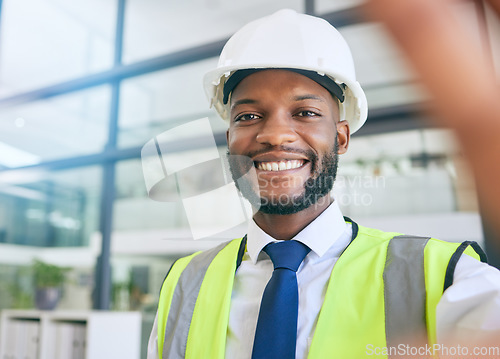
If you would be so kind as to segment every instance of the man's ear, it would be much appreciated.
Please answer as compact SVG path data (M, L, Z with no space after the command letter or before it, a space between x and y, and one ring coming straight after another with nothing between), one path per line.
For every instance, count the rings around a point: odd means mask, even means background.
M349 143L350 137L350 131L349 126L347 121L342 121L337 123L337 132L338 150L338 154L343 154L347 151Z
M226 140L228 147L229 145L229 129L227 129L226 134Z

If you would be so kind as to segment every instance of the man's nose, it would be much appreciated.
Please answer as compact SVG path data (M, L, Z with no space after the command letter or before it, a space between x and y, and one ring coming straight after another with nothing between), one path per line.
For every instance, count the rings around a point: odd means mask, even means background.
M273 146L277 146L293 142L297 140L297 134L295 131L293 124L293 120L287 115L282 113L278 113L266 117L264 120L262 125L256 138L257 142Z

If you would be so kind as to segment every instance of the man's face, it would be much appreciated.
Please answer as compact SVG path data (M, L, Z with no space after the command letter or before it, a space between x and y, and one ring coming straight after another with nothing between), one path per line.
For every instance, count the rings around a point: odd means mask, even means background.
M349 130L346 122L339 122L339 109L336 101L327 90L312 80L302 75L284 70L263 70L244 78L233 91L230 103L230 125L227 135L230 164L232 176L243 195L257 208L263 213L280 214L296 213L320 201L329 201L327 194L332 188L336 173L338 153L344 153L347 149L349 137ZM257 180L249 182L238 178L249 171L249 166L255 166ZM249 161L242 161L240 156L248 157Z

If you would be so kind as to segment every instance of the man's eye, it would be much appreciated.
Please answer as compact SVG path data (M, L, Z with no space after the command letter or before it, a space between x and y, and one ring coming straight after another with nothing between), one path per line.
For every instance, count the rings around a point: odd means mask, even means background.
M235 122L243 121L247 121L254 120L260 117L256 116L258 115L252 114L244 114L239 116L238 115L235 119Z
M297 113L297 116L304 117L313 117L318 116L320 115L315 112L307 110L305 110Z

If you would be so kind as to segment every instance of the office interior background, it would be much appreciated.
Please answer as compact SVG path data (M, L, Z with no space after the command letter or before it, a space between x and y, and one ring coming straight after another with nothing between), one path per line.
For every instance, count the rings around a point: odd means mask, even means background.
M359 80L368 97L369 113L367 124L352 138L348 154L341 156L338 179L334 191L344 213L362 225L456 241L475 240L488 247L488 234L482 221L473 178L450 131L433 126L425 112L430 100L412 69L380 24L365 19L359 14L360 0L183 0L0 0L0 309L34 308L33 272L28 269L36 258L69 269L57 309L82 310L141 311L143 353L156 311L160 287L167 270L177 257L219 244L227 234L194 240L182 201L158 202L148 197L141 165L141 149L153 136L199 118L208 117L220 152L225 153L225 124L209 106L202 87L203 73L215 67L224 42L244 23L286 7L323 17L337 27L351 46ZM460 1L455 7L457 17L469 24L472 33L497 68L500 62L499 22L480 1ZM179 159L188 161L206 150L194 132L178 144ZM199 212L207 226L225 225L217 207L225 205L215 202L212 210ZM212 173L200 168L198 175L185 179L195 192Z

